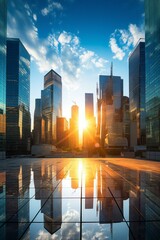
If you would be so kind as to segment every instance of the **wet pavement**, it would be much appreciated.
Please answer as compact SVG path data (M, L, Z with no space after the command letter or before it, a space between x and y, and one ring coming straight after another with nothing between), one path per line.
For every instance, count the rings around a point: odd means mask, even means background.
M35 239L39 240L46 239L73 239L71 240L86 239L93 240L100 239L123 240L144 240L160 240L160 163L142 160L122 159L106 159L102 158L91 159L83 158L65 159L61 158L57 159L32 159L23 158L21 159L9 159L0 162L0 239L14 240L15 239Z

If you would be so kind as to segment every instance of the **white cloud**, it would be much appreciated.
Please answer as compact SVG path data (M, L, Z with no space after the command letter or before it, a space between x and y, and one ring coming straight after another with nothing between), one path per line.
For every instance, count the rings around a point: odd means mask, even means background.
M48 15L49 11L49 9L45 8L41 10L42 15L44 16Z
M80 58L82 62L82 64L84 64L90 60L94 55L94 52L92 51L84 51L82 55L81 54Z
M33 18L36 22L37 20L37 15L35 14L33 14Z
M115 54L113 58L115 59L122 60L123 60L123 59L125 55L124 51L119 47L118 46L115 38L112 37L110 40L110 46L113 53Z
M82 47L80 41L79 37L71 33L64 31L57 33L51 34L49 33L47 39L39 39L39 31L37 27L37 22L33 18L33 13L29 6L20 4L21 0L14 0L16 4L13 4L11 9L8 13L8 37L14 37L19 38L27 49L31 56L31 60L35 62L38 68L39 72L46 74L50 69L54 69L56 71L62 76L63 80L63 84L69 88L78 88L80 79L82 75L86 70L86 69L97 70L97 74L107 69L107 60L100 57L94 52ZM14 19L12 16L11 12L14 12Z
M135 46L140 38L144 38L144 31L143 31L139 28L135 25L137 24L130 24L129 27L129 31L131 35L131 45L132 43L134 47Z
M50 13L55 9L59 10L63 10L63 6L58 2L51 2L53 3L49 3L48 6L41 10L42 15L45 16L46 16Z
M144 33L144 27L142 26L139 27L135 24L129 24L128 29L116 29L111 35L109 43L111 50L114 54L113 58L121 60L123 60L124 56L130 52L136 45L140 38L144 38L145 34Z
M72 36L66 32L65 31L60 34L58 39L59 43L63 45L68 44L71 42Z

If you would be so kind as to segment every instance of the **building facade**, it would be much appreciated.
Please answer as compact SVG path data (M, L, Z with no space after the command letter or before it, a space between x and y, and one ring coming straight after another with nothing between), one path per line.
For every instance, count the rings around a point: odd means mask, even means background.
M85 112L86 128L84 129L83 136L83 147L89 151L93 151L92 150L94 147L95 143L96 125L94 114L94 108L93 93L85 93Z
M131 143L132 147L134 147L134 145L145 145L146 143L146 128L145 101L145 44L144 39L140 39L140 40L135 48L131 54L129 58L129 89L130 109L131 125L135 127L134 132L131 136ZM136 136L135 138L135 142L132 141L133 140L132 136L135 132Z
M44 90L41 91L42 109L42 131L43 135L42 140L43 138L43 143L50 144L55 144L57 139L56 129L56 125L57 117L61 117L62 115L62 85L61 76L54 71L55 70L50 70L44 77Z
M9 38L11 39L7 39L7 74L6 95L6 99L7 97L6 104L7 108L6 109L6 132L7 154L23 154L27 153L30 149L30 90L30 56L29 54L19 39Z
M127 96L123 96L122 101L123 117L123 135L128 141L128 146L130 146L130 118L129 103L129 98Z
M85 93L85 116L86 120L94 117L94 108L93 97L93 93Z
M68 148L69 146L69 137L68 126L68 122L66 118L62 117L57 117L57 132L56 130L57 134L57 142L56 146L60 148Z
M5 0L1 0L0 3L0 159L4 159L5 158L6 150L6 44L7 24L7 1Z
M104 146L105 142L106 135L111 134L122 135L123 124L122 123L123 118L122 115L122 107L123 87L123 78L122 80L120 76L113 76L112 73L112 68L111 71L111 75L100 75L99 78L99 89L98 110L98 127L99 131L100 141L102 147Z
M71 107L71 112L70 127L70 147L71 149L75 149L79 147L79 108L76 104Z
M149 0L145 0L145 39L146 43L145 48L146 70L146 143L148 150L152 150L159 151L160 149L160 66L160 28L160 16L159 12L160 6L160 0L155 1Z
M41 99L35 99L35 104L34 119L34 125L33 140L33 144L40 144L41 142L41 134L42 130L41 132L42 124L42 106Z

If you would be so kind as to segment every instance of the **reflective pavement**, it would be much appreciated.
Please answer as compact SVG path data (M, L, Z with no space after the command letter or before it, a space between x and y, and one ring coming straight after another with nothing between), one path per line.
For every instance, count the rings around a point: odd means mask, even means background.
M160 240L160 163L139 160L123 159L106 159L102 158L91 159L87 158L81 159L65 159L61 158L57 159L47 159L23 158L21 159L9 159L0 162L0 239L14 240L15 239L35 239L39 240L44 239L70 239L75 240L82 239L97 240L95 239L131 240L135 239L142 240Z

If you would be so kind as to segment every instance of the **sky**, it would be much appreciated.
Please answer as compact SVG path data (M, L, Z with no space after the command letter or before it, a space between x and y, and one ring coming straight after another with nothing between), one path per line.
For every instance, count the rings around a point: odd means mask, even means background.
M96 106L96 83L99 83L99 74L109 75L111 62L113 62L113 75L121 76L123 80L123 85L124 95L129 96L128 71L128 56L133 49L140 38L144 38L144 0L50 0L10 0L8 3L8 17L7 36L12 37L19 38L27 49L31 56L30 89L30 107L32 119L32 128L33 126L33 118L35 103L35 98L40 98L44 80L44 75L52 69L62 76L62 112L63 116L69 119L71 114L71 107L75 101L79 107L79 113L82 119L84 116L85 93L93 93L95 106Z

